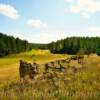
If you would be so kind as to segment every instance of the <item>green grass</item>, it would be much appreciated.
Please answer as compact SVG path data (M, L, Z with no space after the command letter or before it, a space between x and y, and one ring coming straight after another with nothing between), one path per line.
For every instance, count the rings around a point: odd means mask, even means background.
M15 61L16 62L11 62L16 65L16 67L12 66L7 66L7 67L3 65L3 67L4 68L0 67L1 73L0 71L0 75L2 74L5 75L5 71L2 72L3 68L4 69L7 70L8 76L7 78L3 77L3 79L0 78L0 80L3 80L1 83L3 83L5 79L8 83L4 85L0 88L0 100L100 100L100 57L94 54L89 56L85 56L85 66L86 68L76 73L64 72L55 72L57 76L58 77L53 77L53 79L48 78L49 74L50 73L46 74L45 75L46 78L44 80L38 79L34 80L32 84L24 84L19 82L18 75L18 65L15 64L17 64L19 59L23 58L27 61L32 62L32 60L36 59L38 63L43 63L48 62L52 60L61 59L67 57L66 55L62 55L56 54L56 55L48 53L50 52L48 51L44 51L42 52L41 50L37 51L33 51L23 53L16 55L16 57L13 55L0 59L2 60L11 58L11 59ZM79 68L79 66L76 61L72 61L70 65L75 66L78 68ZM10 64L9 60L6 62ZM9 77L10 79L10 81L8 82ZM10 70L8 73L8 69ZM10 72L13 71L15 72ZM16 79L15 77L16 75ZM16 69L13 69L14 68ZM12 76L14 77L11 77Z
M34 60L37 60L38 63L42 62L40 61L45 62L51 60L53 60L66 57L65 55L55 54L50 54L49 50L32 50L32 51L20 53L21 54L15 54L1 58L0 59L0 68L7 67L8 67L14 64L18 64L19 60L21 59L31 62Z
M0 58L0 86L2 86L2 85L7 83L8 82L12 81L13 80L19 80L19 61L20 59L24 60L28 62L32 62L31 63L35 60L38 62L36 63L44 63L54 60L64 58L66 57L66 55L54 54L50 54L49 50L32 50L28 52L22 52L24 53L10 55L2 58Z

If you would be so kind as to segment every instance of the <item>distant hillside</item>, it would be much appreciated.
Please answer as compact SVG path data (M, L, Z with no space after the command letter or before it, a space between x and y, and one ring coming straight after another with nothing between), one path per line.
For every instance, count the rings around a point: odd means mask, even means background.
M8 36L4 34L0 33L0 56L3 56L14 53L19 53L23 51L26 51L31 49L31 45L32 44L28 43L28 41L19 39L20 38L15 38L12 36Z
M49 44L49 48L52 53L62 53L75 54L79 53L83 54L81 53L85 54L96 53L96 51L100 50L99 47L100 49L100 37L71 37L69 38L68 38L61 40L56 41L58 42L53 42Z
M75 54L79 53L84 54L96 53L96 51L100 53L100 37L72 37L61 40L56 41L58 42L53 42L48 44L32 43L30 43L26 40L18 39L20 38L15 38L12 36L8 36L4 34L0 33L0 56L5 56L9 54L15 53L19 53L25 51L27 51L33 49L51 49L49 50L53 53L60 53Z

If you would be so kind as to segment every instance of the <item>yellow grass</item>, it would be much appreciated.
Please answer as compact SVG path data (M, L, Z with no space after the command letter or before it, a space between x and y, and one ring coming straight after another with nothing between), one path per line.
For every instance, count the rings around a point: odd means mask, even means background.
M46 51L36 50L37 51L33 50L32 51L19 54L15 55L11 55L7 57L3 58L0 59L0 82L1 86L4 85L5 82L6 85L2 87L1 88L0 96L1 100L33 100L31 99L38 100L42 100L40 99L47 100L100 100L100 57L94 54L87 56L85 54L85 60L84 58L85 65L85 69L82 70L77 72L78 73L71 73L70 75L71 69L69 71L67 68L67 72L56 72L57 76L56 78L56 76L51 79L47 77L46 79L42 80L36 79L32 85L30 84L21 84L19 81L18 83L19 78L18 67L19 67L18 63L20 59L23 59L29 62L32 62L33 60L37 60L37 63L44 63L48 62L52 60L61 59L68 57L68 55L52 54L47 50ZM70 66L80 67L78 63L75 61L71 61ZM48 73L44 75L48 75L47 76L51 73ZM11 81L16 81L18 82L11 82ZM6 82L8 83L7 85Z
M19 78L19 60L22 59L26 61L30 62L32 63L35 59L37 62L38 63L44 63L54 60L65 58L67 57L66 55L54 54L50 54L49 50L32 50L32 51L20 53L21 54L15 54L2 58L0 58L0 85L4 84L5 83L11 81L20 79Z

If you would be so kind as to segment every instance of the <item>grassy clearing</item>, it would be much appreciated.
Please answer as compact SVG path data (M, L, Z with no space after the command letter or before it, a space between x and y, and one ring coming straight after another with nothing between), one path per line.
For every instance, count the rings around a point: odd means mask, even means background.
M85 56L85 63L86 69L83 70L76 73L68 73L64 72L58 73L57 71L57 77L55 77L52 79L48 78L49 75L47 74L46 79L42 80L39 79L34 81L33 84L23 84L17 81L15 83L15 81L7 84L3 87L1 87L0 92L0 99L3 100L39 100L43 99L41 100L100 100L100 57L96 55L91 55L88 57L89 56ZM31 57L40 61L37 62L40 63L46 62L51 60L60 59L66 57L65 55L55 55L47 53L45 54L37 54L33 56L31 53L31 55L27 53L22 53L23 56L24 55L28 55L25 59L29 61L32 61ZM71 62L72 67L74 65L78 66L76 62ZM0 69L5 69L6 67L2 68ZM20 54L15 57L22 55ZM12 72L11 75L15 73L13 72ZM29 59L28 57L29 55ZM8 66L7 68L9 68ZM14 79L13 77L12 79ZM16 73L16 70L15 71Z
M53 60L63 58L65 57L65 55L55 54L50 54L49 50L32 50L32 51L20 53L21 54L15 54L1 58L0 59L0 68L8 67L14 64L18 64L19 60L21 59L26 60L30 62L30 61L37 60L37 63L46 62L47 61L48 63L49 60Z
M13 81L18 80L19 76L19 70L18 72L19 68L18 70L19 66L19 60L22 59L29 62L33 62L35 59L37 62L38 63L44 63L48 62L52 60L60 59L66 57L65 55L55 54L50 54L49 50L32 50L32 51L20 53L21 54L15 54L1 58L0 59L0 84L1 86L6 83L15 80Z

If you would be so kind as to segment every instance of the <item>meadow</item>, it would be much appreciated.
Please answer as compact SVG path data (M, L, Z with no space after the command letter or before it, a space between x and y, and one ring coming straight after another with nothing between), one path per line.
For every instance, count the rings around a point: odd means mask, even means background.
M14 54L1 58L0 59L0 86L1 86L9 82L19 80L19 60L21 60L21 59L31 63L35 60L38 61L36 62L40 64L44 63L58 59L64 58L66 57L65 55L57 54L50 54L49 50L32 50L28 52L24 52L19 54Z
M54 54L52 54L48 51L50 50L33 50L31 51L22 53L14 55L10 55L2 58L0 58L0 100L99 100L100 98L100 57L95 54L91 54L90 56L85 55L84 59L85 65L85 69L83 69L75 73L74 73L70 70L69 70L66 72L54 72L56 73L56 77L53 77L51 80L49 73L47 74L45 74L46 79L42 80L40 79L34 80L33 84L24 84L19 82L19 60L22 59L28 62L32 62L31 63L35 60L40 64L59 59L67 58L68 57L72 55ZM72 61L70 65L71 66L75 65L77 67L78 65L76 61Z

